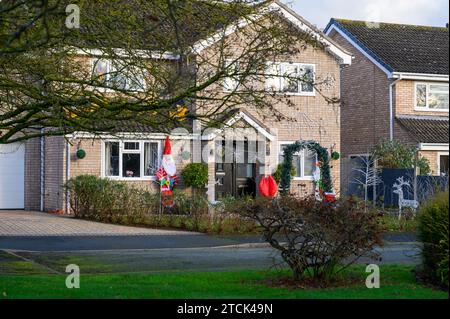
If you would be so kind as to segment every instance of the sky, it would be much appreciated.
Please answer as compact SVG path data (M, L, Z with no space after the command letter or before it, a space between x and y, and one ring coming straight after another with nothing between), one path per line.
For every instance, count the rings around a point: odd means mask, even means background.
M445 26L449 21L449 0L282 0L310 22L322 29L324 28L332 17L359 20L365 20L379 22L385 22L437 26Z

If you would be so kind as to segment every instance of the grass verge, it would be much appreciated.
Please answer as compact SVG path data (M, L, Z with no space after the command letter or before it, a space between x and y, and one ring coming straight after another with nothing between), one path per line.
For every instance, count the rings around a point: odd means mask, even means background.
M315 299L444 299L449 297L448 292L436 290L417 283L412 272L414 266L400 265L381 265L381 289L369 289L365 287L365 281L366 275L364 266L354 266L342 275L357 279L351 286L322 289L294 289L286 287L276 287L265 284L267 280L286 277L290 274L288 270L276 271L255 271L251 270L223 272L156 273L152 274L135 273L123 274L91 275L81 275L81 289L66 289L65 284L65 275L29 275L25 276L9 275L0 276L0 298L29 298L36 299L59 298L178 298L186 299L221 298L248 298L252 299L267 298L281 298L292 299L296 298Z

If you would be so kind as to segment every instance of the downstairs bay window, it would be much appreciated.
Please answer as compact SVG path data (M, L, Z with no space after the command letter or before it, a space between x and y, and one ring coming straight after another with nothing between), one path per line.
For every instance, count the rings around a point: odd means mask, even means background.
M104 156L103 161L104 165L104 176L109 178L122 179L150 179L154 177L159 166L159 160L161 157L161 143L158 141L106 141L104 144Z

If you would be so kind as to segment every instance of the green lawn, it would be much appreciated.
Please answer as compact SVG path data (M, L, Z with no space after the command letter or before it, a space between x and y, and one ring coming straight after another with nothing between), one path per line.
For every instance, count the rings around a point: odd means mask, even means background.
M292 289L267 286L260 282L265 279L288 275L289 271L255 271L247 270L243 271L221 272L158 273L146 274L139 273L96 275L81 275L81 289L66 289L65 284L65 275L0 275L0 298L169 298L313 298L331 299L336 298L374 298L378 299L431 298L449 298L448 292L431 289L417 284L411 272L413 266L393 265L381 266L381 289L371 289L365 287L365 267L357 266L351 269L346 275L357 276L361 281L349 287L324 289Z

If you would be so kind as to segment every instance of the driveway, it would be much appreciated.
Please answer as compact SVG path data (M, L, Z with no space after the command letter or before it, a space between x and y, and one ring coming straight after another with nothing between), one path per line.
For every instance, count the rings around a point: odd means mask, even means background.
M66 217L37 212L21 211L0 211L0 237L4 236L23 237L41 237L64 236L76 237L77 236L137 236L164 235L166 236L188 234L192 235L192 233L179 231L150 229L106 224L76 219L70 217Z

